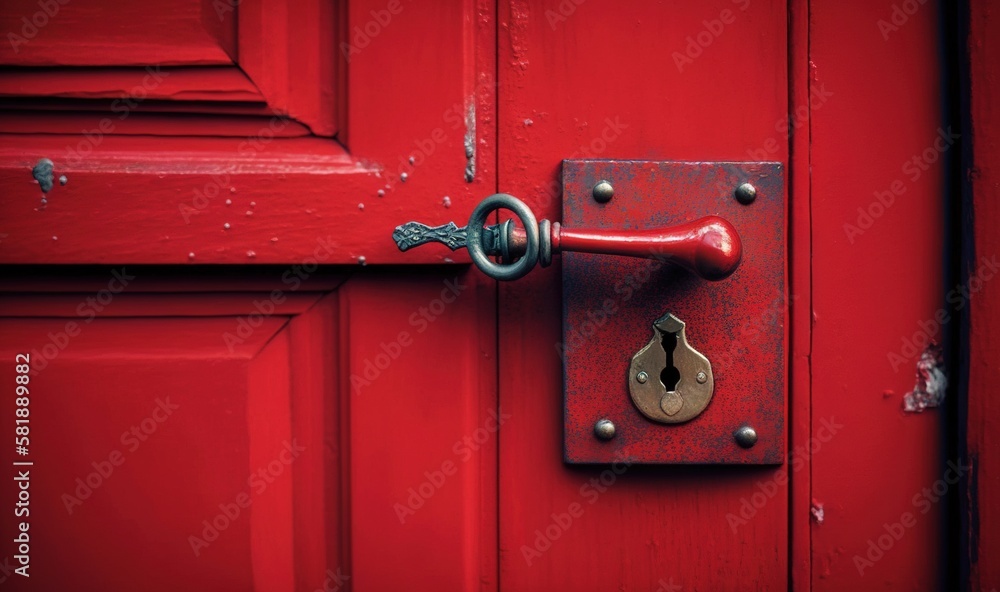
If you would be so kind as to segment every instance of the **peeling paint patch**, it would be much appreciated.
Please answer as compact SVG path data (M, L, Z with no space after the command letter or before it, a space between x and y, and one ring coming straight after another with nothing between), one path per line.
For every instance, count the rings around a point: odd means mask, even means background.
M476 120L475 97L471 96L467 98L466 105L465 123L466 129L464 140L464 147L467 164L465 170L465 180L471 183L475 177L475 162Z
M43 193L48 193L53 188L54 178L53 170L54 166L53 161L47 158L41 158L32 169L32 175L39 185Z
M813 498L810 510L812 516L816 523L820 525L824 523L825 518L824 505L820 502Z
M916 367L916 382L914 388L903 397L903 410L912 413L918 413L929 407L938 407L944 399L948 383L947 377L944 372L942 349L936 344L932 343L926 347L919 360Z
M522 73L526 70L529 64L528 56L527 35L530 18L530 9L527 2L523 0L510 0L510 21L507 25L512 56L512 64Z

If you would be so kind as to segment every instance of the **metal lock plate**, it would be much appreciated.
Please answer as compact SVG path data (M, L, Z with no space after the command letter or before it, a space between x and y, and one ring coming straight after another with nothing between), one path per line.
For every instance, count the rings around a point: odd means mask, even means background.
M736 272L722 281L708 282L676 266L661 261L569 252L562 254L564 340L558 347L564 359L565 391L565 460L570 463L606 463L627 457L638 463L775 464L783 462L785 443L786 350L788 297L786 291L785 202L783 167L778 163L691 163L654 161L572 160L563 162L563 224L567 227L630 230L677 225L709 215L719 215L734 224L743 242L743 260ZM680 376L666 389L667 380L656 373L665 366L664 332L677 338L673 360ZM604 180L613 187L613 196L604 202L595 198L595 188ZM736 191L744 182L754 186L757 195L747 198L746 188ZM757 434L755 443L746 437L748 427ZM637 375L645 370L646 383L640 383Z

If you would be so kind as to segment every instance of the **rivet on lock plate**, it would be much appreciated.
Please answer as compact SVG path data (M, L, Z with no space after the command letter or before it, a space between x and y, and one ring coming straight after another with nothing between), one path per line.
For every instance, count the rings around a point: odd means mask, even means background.
M711 399L714 387L714 381L709 360L688 343L685 333L685 323L669 313L653 322L654 334L649 343L633 356L629 371L629 388L632 400L641 413L651 420L668 424L682 423L690 420L704 411Z

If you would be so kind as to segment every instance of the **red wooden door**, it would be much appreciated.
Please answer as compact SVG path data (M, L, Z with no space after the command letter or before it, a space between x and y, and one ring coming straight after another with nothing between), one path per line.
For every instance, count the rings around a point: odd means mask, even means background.
M0 20L14 41L0 47L3 138L0 147L0 258L5 262L0 328L4 380L13 398L18 354L30 358L24 407L2 406L5 425L27 413L25 456L11 450L8 468L28 471L30 506L16 516L17 482L5 491L0 578L13 590L312 590L465 589L497 584L497 432L495 286L466 264L399 267L392 264L447 264L449 250L400 254L389 237L400 220L449 214L465 219L476 202L495 190L495 8L484 3L354 2L181 1L144 6L126 2L4 2ZM12 539L24 524L24 554Z
M0 371L10 391L0 421L17 439L5 456L9 465L1 525L9 543L0 549L0 584L14 589L155 590L730 590L932 588L945 573L946 504L937 504L876 560L868 550L947 461L935 410L917 416L901 410L917 359L899 369L881 363L899 333L935 313L944 230L939 218L944 159L929 163L891 212L906 219L866 233L856 251L846 225L898 176L903 156L920 153L941 124L940 68L932 63L935 14L924 7L893 26L893 3L857 3L850 10L767 0L619 3L602 0L310 0L178 0L146 7L117 1L9 1L0 8L0 30L10 32L0 54ZM499 286L470 264L468 254L437 245L400 253L390 235L404 221L464 224L478 201L501 190L525 201L539 218L561 219L563 159L780 162L787 195L787 295L770 324L788 335L783 463L769 466L571 465L564 462L561 262ZM858 297L878 290L905 303L859 317L844 284ZM852 124L874 130L885 144L858 147ZM922 238L919 261L898 246L913 232ZM860 39L853 53L838 50L846 31ZM851 78L862 66L878 92ZM761 359L750 343L738 363ZM901 56L918 56L908 68L893 67Z

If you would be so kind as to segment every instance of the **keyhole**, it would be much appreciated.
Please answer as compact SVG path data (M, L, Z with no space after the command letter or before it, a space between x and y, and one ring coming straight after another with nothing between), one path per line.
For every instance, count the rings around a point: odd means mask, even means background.
M664 368L661 372L660 379L667 391L675 391L680 378L680 371L674 366L673 357L673 353L678 343L677 333L663 332L661 337L663 348L666 353L666 364Z

